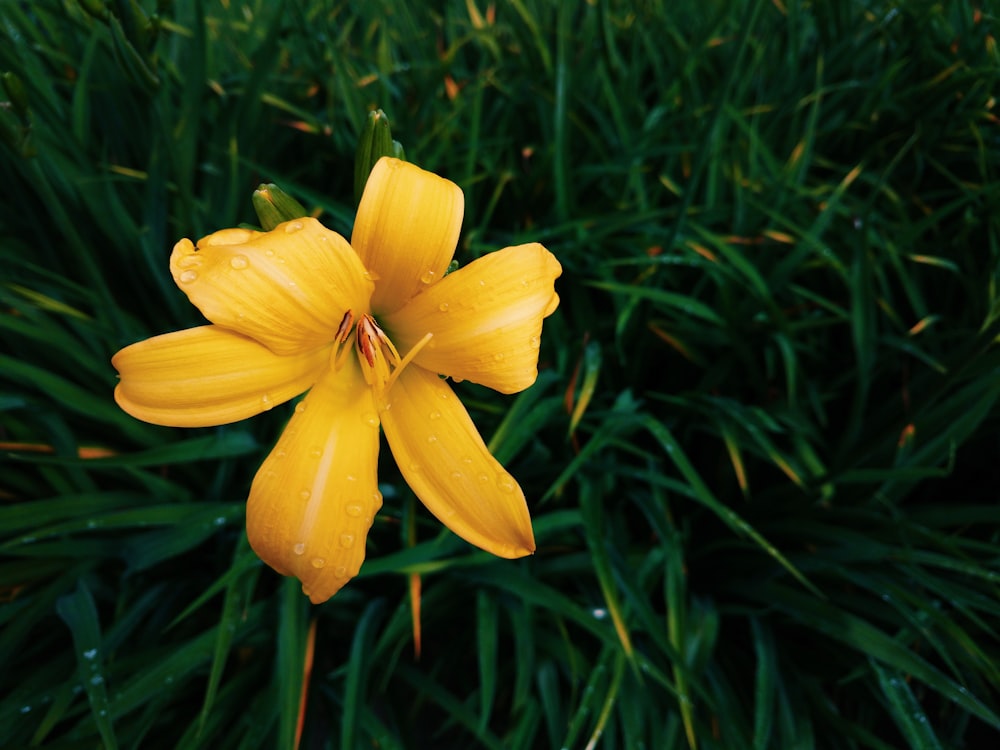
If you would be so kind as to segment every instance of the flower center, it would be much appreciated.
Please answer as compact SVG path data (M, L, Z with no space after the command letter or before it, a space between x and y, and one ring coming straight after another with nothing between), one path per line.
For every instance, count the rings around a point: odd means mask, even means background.
M386 403L385 396L398 375L431 338L433 334L428 333L402 358L388 336L369 313L361 314L356 323L352 311L348 310L344 315L335 336L332 358L336 371L342 367L352 348L356 352L366 383L374 390L379 408L383 408ZM352 327L356 345L352 346L348 342L352 334Z

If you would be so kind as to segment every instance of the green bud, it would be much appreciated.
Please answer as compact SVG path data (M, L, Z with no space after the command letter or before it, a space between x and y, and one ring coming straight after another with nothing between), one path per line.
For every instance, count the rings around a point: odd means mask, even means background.
M103 0L78 0L81 7L90 15L102 21L107 19L108 15L108 10Z
M150 91L156 90L159 86L159 78L143 57L128 38L120 21L114 15L110 15L108 21L115 53L121 66L134 82Z
M355 202L359 204L369 175L376 162L383 156L394 156L401 159L402 146L392 140L389 120L381 109L369 113L367 121L360 134L356 151L354 188Z
M11 106L16 113L23 118L27 115L28 107L28 102L26 90L22 80L14 73L9 71L2 74L2 81L3 87L10 101Z
M262 228L266 231L270 231L281 223L309 215L302 205L274 184L261 184L253 193L252 202Z
M401 160L405 160L405 154L404 149L402 145L399 141L393 140L392 143L392 152L390 155L396 158Z

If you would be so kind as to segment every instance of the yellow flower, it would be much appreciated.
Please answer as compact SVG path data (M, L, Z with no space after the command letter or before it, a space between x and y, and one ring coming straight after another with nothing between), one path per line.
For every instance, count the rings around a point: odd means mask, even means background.
M360 204L350 244L310 217L284 223L267 232L227 228L193 243L178 241L169 260L173 279L212 324L162 335L123 348L111 361L122 378L114 393L121 408L141 420L164 425L194 427L230 423L260 413L309 390L251 484L247 510L247 534L256 554L281 574L297 576L314 604L327 600L360 571L367 533L382 502L376 476L380 423L402 474L419 499L445 525L466 540L501 557L516 558L535 551L530 516L520 487L491 455L465 409L441 375L472 381L505 393L518 392L535 382L542 322L559 304L553 285L562 268L553 255L537 243L504 248L445 276L457 243L465 204L457 185L406 162L383 157L373 169Z

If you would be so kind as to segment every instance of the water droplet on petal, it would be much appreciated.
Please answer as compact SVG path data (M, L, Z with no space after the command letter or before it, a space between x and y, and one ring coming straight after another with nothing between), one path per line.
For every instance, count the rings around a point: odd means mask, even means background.
M236 270L243 270L249 267L249 262L246 256L242 255L234 255L230 261L230 266Z
M480 473L478 476L478 480L482 483L486 483L489 482L489 476L484 473Z
M358 478L354 475L350 475L350 474L346 476L346 481L351 482L356 482Z
M462 472L458 471L455 471L451 472L451 478L457 481L462 479L464 476Z
M369 426L374 428L378 428L379 424L379 420L377 415L372 412L367 412L362 415L362 420Z
M187 270L182 272L179 276L179 281L186 284L191 283L197 280L198 276L197 272L193 270Z
M322 455L322 451L320 447L315 447L310 450L310 455L315 458L319 458Z
M313 568L320 569L325 566L325 559L317 557L312 559L310 563Z
M421 471L422 466L418 463L414 462L409 465L409 470L413 472L417 472Z
M363 508L359 505L353 504L345 507L345 511L348 516L357 518L361 516L363 512Z
M421 277L420 279L423 284L431 284L434 280L436 275L434 271L428 269Z
M305 544L301 542L294 545L293 550L294 554L299 555L304 554L305 550Z
M297 232L303 228L303 224L298 221L294 221L286 224L284 229L286 233L291 234Z
M504 358L504 354L500 352L498 352L494 354L494 360L498 362L502 361Z
M300 498L304 501L309 499L311 496L311 491L307 489L303 489L299 494Z
M343 578L347 577L347 570L345 566L339 566L334 569L334 575L339 578Z
M265 411L269 410L274 407L271 399L268 394L264 394L261 398L262 409Z
M429 414L429 419L434 420L438 419L442 416L440 411L434 411Z
M270 249L266 249L268 250L265 250L265 256L268 257L273 257L274 255L274 251Z
M306 402L299 402L295 407L294 411L297 413L303 413L307 408Z
M427 442L432 444L438 442L438 439L436 435L430 434L427 438Z
M445 302L442 302L439 306L439 310L442 312L447 312L449 309L449 303Z
M349 534L341 534L339 540L340 546L346 549L352 547L354 543L355 539L353 535Z
M540 338L537 336L532 336L529 343L532 348L538 349L540 346Z
M510 475L504 473L498 475L497 481L497 485L500 490L506 493L513 493L516 485Z
M463 463L467 465L471 465L473 463L473 459L468 456L466 456L461 459Z

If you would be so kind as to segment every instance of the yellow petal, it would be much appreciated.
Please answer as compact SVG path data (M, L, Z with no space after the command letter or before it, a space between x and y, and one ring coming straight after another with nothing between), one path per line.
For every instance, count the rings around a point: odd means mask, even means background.
M355 318L366 312L373 285L359 259L343 237L327 229L312 217L282 223L268 233L241 229L226 229L208 236L198 242L197 249L187 238L176 243L169 263L174 280L208 319L216 324L250 336L278 354L290 354L309 350L331 343L346 311L351 310Z
M377 314L390 312L402 306L414 295L442 278L455 251L464 212L464 197L460 188L452 182L400 160L384 157L376 163L369 177L357 213L351 243L377 282L371 308Z
M269 457L265 460L252 483L247 509L247 534L252 547L261 559L281 574L297 576L313 603L325 602L359 571L365 555L366 536L382 500L376 477L379 442L379 423L370 394L356 362L350 358L339 371L328 370L300 404Z
M279 356L252 339L216 326L204 326L157 336L121 349L111 360L121 376L114 395L122 409L141 420L162 425L188 427L211 426L238 421L263 412L300 394L313 384L329 360L329 347L290 356Z
M512 393L525 389L535 381L543 318L553 312L559 304L553 282L561 273L561 266L554 256L540 244L534 243L504 249L481 257L467 266L446 276L443 280L411 300L405 307L383 318L382 322L400 353L404 354L429 332L434 335L415 357L414 362L427 369L461 380L469 380L505 393Z
M532 553L535 548L530 517L523 493L518 485L489 452L464 407L445 382L427 370L411 365L401 372L388 394L388 405L381 415L387 440L403 476L421 501L443 524L470 543L501 557L514 558Z

